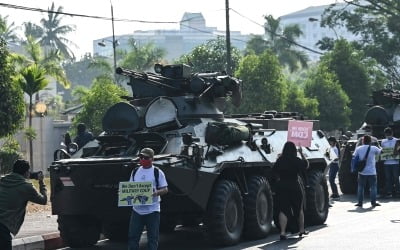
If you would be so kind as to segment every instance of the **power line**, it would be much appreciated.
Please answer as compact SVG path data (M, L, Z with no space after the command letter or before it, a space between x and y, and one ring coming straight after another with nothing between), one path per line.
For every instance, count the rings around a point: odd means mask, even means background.
M67 12L64 12L48 10L43 9L24 6L14 5L12 4L0 3L0 7L4 7L9 8L22 10L39 12L44 13L51 13L56 14L67 15L73 17L79 17L97 19L103 20L112 21L111 17L98 16L92 15L79 14ZM179 21L150 21L146 20L130 19L114 18L113 21L126 22L151 23L149 24L179 24L183 26L199 32L206 33L216 36L216 37L220 36L224 36L226 35L222 35L216 34L210 31L203 30L181 23L183 22L192 20L194 17L186 19ZM232 40L238 41L246 43L247 41L235 38L232 38Z
M231 8L229 9L231 10L238 15L243 18L246 19L251 22L262 27L267 31L272 34L283 39L288 42L304 49L317 54L323 55L325 53L322 53L311 48L307 47L292 40L283 35L279 34L276 33L267 28L265 25L260 24L253 20L247 17L235 10Z

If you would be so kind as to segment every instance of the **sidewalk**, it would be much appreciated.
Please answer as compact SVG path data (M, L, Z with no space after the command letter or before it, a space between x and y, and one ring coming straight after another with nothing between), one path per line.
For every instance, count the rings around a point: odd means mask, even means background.
M51 211L44 211L46 212L41 212L26 214L25 219L20 231L14 239L13 237L13 250L49 250L58 248L63 247L63 243L59 235L57 220L57 215L51 215Z

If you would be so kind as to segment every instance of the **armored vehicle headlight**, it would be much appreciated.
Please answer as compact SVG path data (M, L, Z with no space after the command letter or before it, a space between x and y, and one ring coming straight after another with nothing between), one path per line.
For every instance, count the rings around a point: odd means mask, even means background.
M71 154L73 154L77 152L78 150L78 145L76 143L72 143L68 145L68 152Z

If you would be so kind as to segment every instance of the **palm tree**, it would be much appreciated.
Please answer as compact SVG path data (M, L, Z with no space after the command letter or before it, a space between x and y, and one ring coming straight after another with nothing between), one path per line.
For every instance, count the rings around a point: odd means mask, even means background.
M36 41L36 39L40 39L43 35L43 29L39 26L31 22L26 22L24 23L23 24L25 37L33 37Z
M131 50L127 52L124 56L122 60L121 66L134 70L143 71L147 70L153 67L155 63L160 62L166 53L164 49L156 47L153 43L148 43L142 46L138 46L134 39L129 39L129 43Z
M16 30L15 23L13 22L10 24L8 24L8 16L2 17L0 14L0 35L7 43L11 42L15 42L18 41L18 38L16 34Z
M52 49L56 49L60 51L63 56L68 59L74 59L74 54L68 46L69 45L77 46L66 38L64 36L69 33L75 30L75 26L71 25L61 25L62 18L64 17L59 13L63 11L63 6L59 6L56 10L56 8L53 1L48 13L47 18L43 18L40 20L43 32L42 36L40 40L40 44L46 49L46 52Z
M32 117L33 107L32 96L39 91L44 89L49 83L48 79L46 79L46 70L40 66L35 63L23 68L19 73L16 79L17 82L21 88L29 97L29 128L32 129ZM29 138L30 162L31 166L33 166L33 151L32 138Z
M293 48L295 40L303 34L303 33L297 24L285 26L282 30L280 23L280 18L275 19L270 15L267 16L265 16L266 22L264 27L265 27L266 40L268 44L268 48L272 50L277 56L281 64L288 66L290 71L292 72L300 68L298 67L300 66L304 68L307 67L308 58L306 54Z

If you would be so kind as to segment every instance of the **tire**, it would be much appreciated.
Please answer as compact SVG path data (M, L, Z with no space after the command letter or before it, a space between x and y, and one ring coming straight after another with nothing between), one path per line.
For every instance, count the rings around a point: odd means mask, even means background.
M101 227L101 223L90 215L59 215L57 220L59 227L60 235L66 245L73 248L78 248L89 247L95 245L99 239L100 235Z
M127 241L128 237L129 227L129 220L127 221L105 222L103 225L103 232L105 237L112 241L118 242Z
M273 207L272 192L269 184L265 178L260 176L251 176L248 182L248 194L244 196L244 219L245 217L243 235L248 239L259 239L263 238L268 235L272 227Z
M238 243L241 237L244 223L244 214L243 203L241 193L236 183L228 180L220 180L215 185L209 201L205 222L207 229L207 234L209 238L214 244L222 246L233 245Z
M326 220L328 215L329 203L329 197L328 190L327 181L322 171L311 171L308 176L308 180L309 188L306 189L306 200L305 221L307 225L319 225L323 224Z
M343 156L341 160L338 176L339 176L339 183L340 189L343 194L355 194L357 190L357 175L353 173L351 173L351 169L352 151L350 146L346 144L346 146L342 153Z

